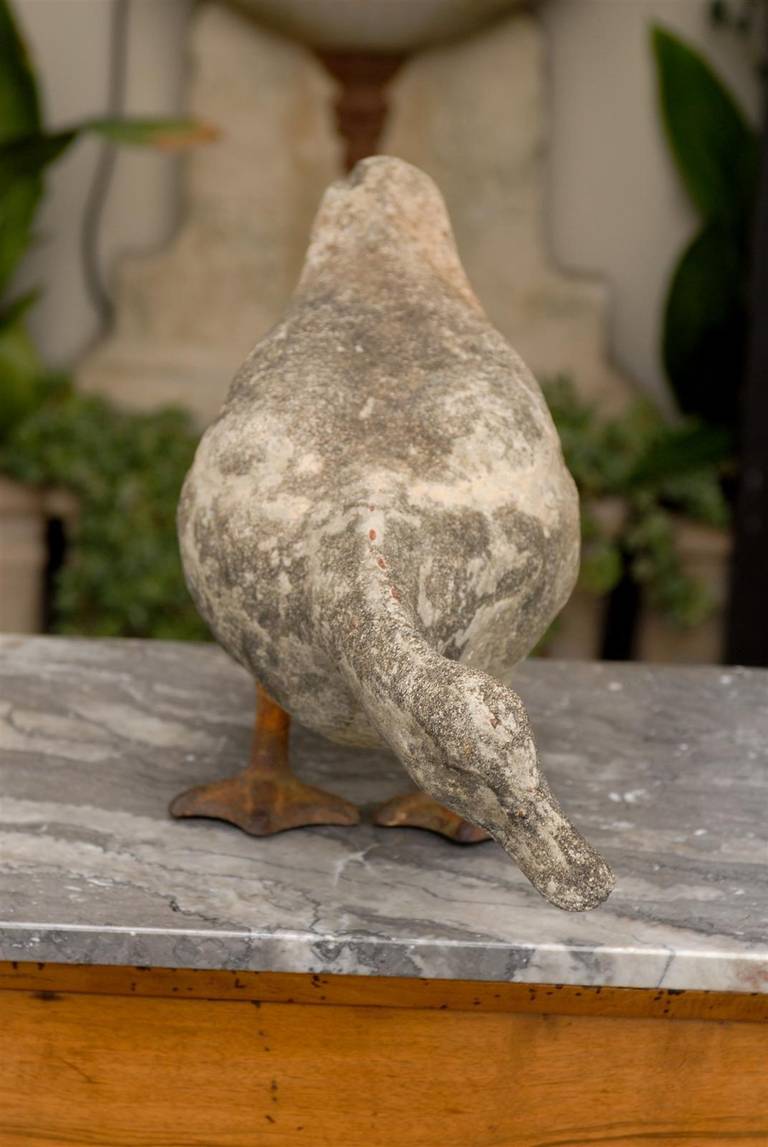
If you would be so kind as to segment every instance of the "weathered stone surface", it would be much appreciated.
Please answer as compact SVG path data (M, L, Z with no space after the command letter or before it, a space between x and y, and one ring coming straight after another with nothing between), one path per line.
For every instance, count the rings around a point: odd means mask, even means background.
M441 195L427 175L397 159L378 157L364 161L324 196L297 292L284 318L256 347L236 376L221 415L205 434L184 488L179 517L182 556L193 597L220 642L302 724L344 744L389 744L421 789L495 835L543 895L566 909L591 908L607 896L614 879L605 864L567 822L538 769L531 731L520 698L497 681L532 648L571 592L579 564L578 498L541 391L522 361L485 317L461 269Z
M166 803L184 785L232 775L248 758L254 690L249 676L216 647L183 643L0 637L0 960L20 960L513 981L768 993L768 822L768 670L528 661L515 670L515 683L532 717L544 767L579 824L621 874L617 889L599 912L566 915L542 900L494 842L465 849L431 833L378 827L368 819L355 828L315 827L258 840L218 821L169 821ZM389 753L340 747L295 725L292 732L293 763L299 777L369 808L403 790L403 770Z

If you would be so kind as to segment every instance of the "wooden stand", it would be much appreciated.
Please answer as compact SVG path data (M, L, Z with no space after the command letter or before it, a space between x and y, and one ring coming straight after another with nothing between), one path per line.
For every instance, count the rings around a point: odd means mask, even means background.
M0 1087L0 1141L4 1147L52 1147L59 1144L150 1147L250 1147L256 1144L311 1147L559 1147L663 1145L764 1147L768 1140L768 997L743 994L216 971L8 963L0 965L0 1019L4 1051Z

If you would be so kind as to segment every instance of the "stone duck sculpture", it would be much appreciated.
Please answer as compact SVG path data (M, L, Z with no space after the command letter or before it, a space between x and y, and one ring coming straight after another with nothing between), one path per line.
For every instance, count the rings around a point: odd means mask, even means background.
M384 156L367 159L327 190L318 212L300 282L282 321L260 341L236 375L221 414L203 436L182 493L178 518L182 562L194 601L219 643L255 677L260 700L250 764L239 776L190 789L172 802L172 815L220 817L257 836L309 824L354 825L360 813L348 800L303 784L288 768L287 735L291 718L337 743L390 747L419 788L376 810L377 824L421 826L466 843L494 837L546 899L568 911L593 908L608 896L615 880L607 864L567 820L539 768L532 731L520 697L500 679L532 648L573 590L579 559L578 501L546 403L530 371L485 316L460 265L442 196L427 175L404 162Z

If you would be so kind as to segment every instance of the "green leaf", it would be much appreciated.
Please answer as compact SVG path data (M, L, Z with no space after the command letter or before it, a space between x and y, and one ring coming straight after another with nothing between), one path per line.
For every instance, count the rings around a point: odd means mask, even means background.
M101 635L183 638L203 638L207 632L185 589L178 549L175 515L182 482L193 456L198 437L186 412L174 409L137 413L118 409L103 399L61 386L14 428L0 450L0 470L24 482L37 485L53 485L70 490L77 499L80 512L55 589L54 628L59 632Z
M40 194L40 178L45 168L54 161L83 133L91 132L117 143L151 147L166 151L177 151L192 147L215 138L215 132L207 125L191 120L165 119L119 120L101 119L88 121L56 133L31 132L0 142L0 291L6 283L29 245L31 224Z
M659 26L655 26L652 35L662 112L668 139L681 175L690 196L705 220L717 220L746 238L751 219L757 183L758 161L758 136L734 98L703 57L681 39Z
M0 144L0 208L4 207L5 197L7 193L15 188L19 182L31 176L39 176L46 167L61 155L77 136L77 129L72 129L52 134L37 133L20 136Z
M0 0L0 143L22 135L35 133L39 130L41 121L40 100L34 75L24 42L14 21L10 5L4 0ZM42 192L42 183L37 173L20 179L0 200L0 292L9 280L30 242L34 217Z
M26 47L13 18L11 9L6 0L0 0L0 140L7 140L19 135L38 131L41 120L39 94Z
M729 525L731 518L730 506L725 496L718 469L702 469L668 477L660 487L659 493L666 506L691 519L716 528L724 528Z
M16 322L19 319L26 314L39 297L40 293L38 289L32 289L14 300L4 305L0 311L0 330L5 327Z
M0 438L4 436L39 404L43 386L44 368L26 330L24 319L24 308L20 309L17 303L16 311L5 318L0 330Z
M0 143L0 292L4 289L31 243L33 222L42 191L42 172L72 141L75 135L69 131L54 135L28 134Z
M165 151L182 150L215 138L213 131L207 125L187 120L129 120L91 120L55 133L36 132L19 136L0 144L0 195L5 196L21 179L39 174L56 159L81 135L89 132L100 135L116 143L153 147Z
M96 119L84 123L75 130L94 132L115 143L136 146L147 146L166 151L181 151L213 141L218 134L215 128L204 122L186 119Z
M131 120L95 119L52 134L42 132L40 101L34 72L8 0L0 0L0 293L5 288L31 242L34 217L42 194L42 173L82 132L89 131L116 142L154 147L165 150L180 150L215 138L215 131L208 125L184 119Z
M635 484L660 483L679 475L719 466L729 457L733 447L733 437L724 427L695 424L664 428L648 445L645 451L637 461L630 475L630 483Z
M620 581L623 570L623 562L621 550L617 544L606 539L601 539L583 547L579 577L580 587L597 596L602 596L610 592Z
M729 233L713 222L703 228L684 253L672 279L665 307L663 338L663 358L667 374L681 410L720 426L735 428L738 416L738 397L745 364L747 327L746 270L744 259Z

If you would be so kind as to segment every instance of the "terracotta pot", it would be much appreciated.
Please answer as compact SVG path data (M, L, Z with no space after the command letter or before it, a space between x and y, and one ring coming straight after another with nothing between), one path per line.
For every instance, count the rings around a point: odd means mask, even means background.
M44 615L44 577L48 556L46 529L48 519L61 518L70 529L78 513L77 501L64 490L38 490L0 476L0 632L31 633L41 632Z
M0 632L31 633L40 631L43 614L43 576L47 558L46 543L46 514L43 494L5 478L0 478Z

